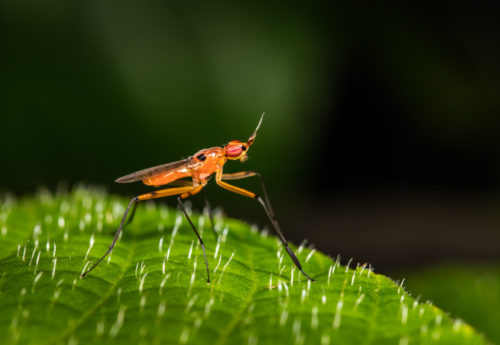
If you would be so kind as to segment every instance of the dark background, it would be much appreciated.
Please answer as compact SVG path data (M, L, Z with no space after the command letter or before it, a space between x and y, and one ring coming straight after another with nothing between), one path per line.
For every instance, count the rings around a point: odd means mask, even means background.
M102 1L67 2L1 1L0 10L1 39L0 72L2 165L0 189L20 195L32 193L40 185L54 190L62 180L71 185L81 181L129 196L149 189L139 184L114 185L114 178L144 168L186 157L202 148L221 145L232 139L247 139L263 111L267 113L247 163L229 162L225 172L253 169L262 171L276 212L287 236L296 244L306 238L326 253L373 264L380 271L447 261L480 261L499 260L500 226L500 54L497 10L483 5L460 5L453 2L399 2L365 6L342 2L276 5L265 2L190 5L185 3ZM219 189L211 182L207 192L213 204L223 207L228 215L265 225L265 214L255 202ZM258 181L241 181L241 185L258 190ZM192 200L201 209L201 198Z

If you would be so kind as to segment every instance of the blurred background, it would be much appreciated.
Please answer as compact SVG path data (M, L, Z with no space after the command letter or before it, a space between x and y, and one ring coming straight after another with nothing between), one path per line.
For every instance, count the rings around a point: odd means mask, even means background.
M342 2L280 5L263 2L192 5L178 2L69 1L1 1L0 101L2 153L1 188L20 195L32 193L40 185L54 189L61 180L71 185L80 181L106 187L109 191L130 196L150 189L140 184L114 185L115 178L143 168L184 158L203 148L221 145L232 139L246 139L254 129L262 112L267 113L247 163L229 162L225 171L254 170L262 171L276 213L288 238L298 245L304 238L329 255L371 263L379 273L403 272L448 262L476 264L497 263L500 258L500 53L497 11L485 5L414 1L363 6ZM206 190L213 205L221 206L228 215L265 226L265 214L255 202L219 189L212 182ZM258 181L247 180L239 184L258 191ZM202 197L192 199L196 208L203 208Z

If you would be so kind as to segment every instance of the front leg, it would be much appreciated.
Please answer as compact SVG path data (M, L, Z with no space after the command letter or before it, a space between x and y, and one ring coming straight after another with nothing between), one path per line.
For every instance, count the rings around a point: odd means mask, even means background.
M274 219L274 212L270 203L266 188L265 187L261 173L257 171L244 171L240 172L226 174L222 174L221 180L235 180L242 179L254 176L258 176L264 196L268 209Z
M263 199L261 197L254 193L245 189L232 185L226 182L222 181L223 174L221 169L216 175L216 183L223 188L232 192L251 198L256 199L261 205L264 209L274 229L284 246L287 252L296 266L302 274L312 281L316 281L305 273L298 259L290 247L280 228L279 224L274 216L274 214ZM240 178L243 178L254 175L247 175ZM229 176L238 174L240 173L234 174L228 174Z

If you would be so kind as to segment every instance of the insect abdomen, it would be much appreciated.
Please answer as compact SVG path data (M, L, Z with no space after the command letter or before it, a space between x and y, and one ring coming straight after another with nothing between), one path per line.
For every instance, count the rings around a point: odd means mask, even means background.
M187 168L183 168L178 170L164 173L157 176L150 177L143 180L143 183L147 185L154 186L159 186L168 184L179 179L191 176L191 172Z

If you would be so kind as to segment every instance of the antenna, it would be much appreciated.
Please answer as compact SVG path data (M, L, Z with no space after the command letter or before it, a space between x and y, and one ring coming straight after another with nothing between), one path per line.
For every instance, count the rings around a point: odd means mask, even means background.
M263 112L261 116L258 124L255 130L252 134L248 140L248 143L251 144L252 144L261 125L265 114L265 112Z

